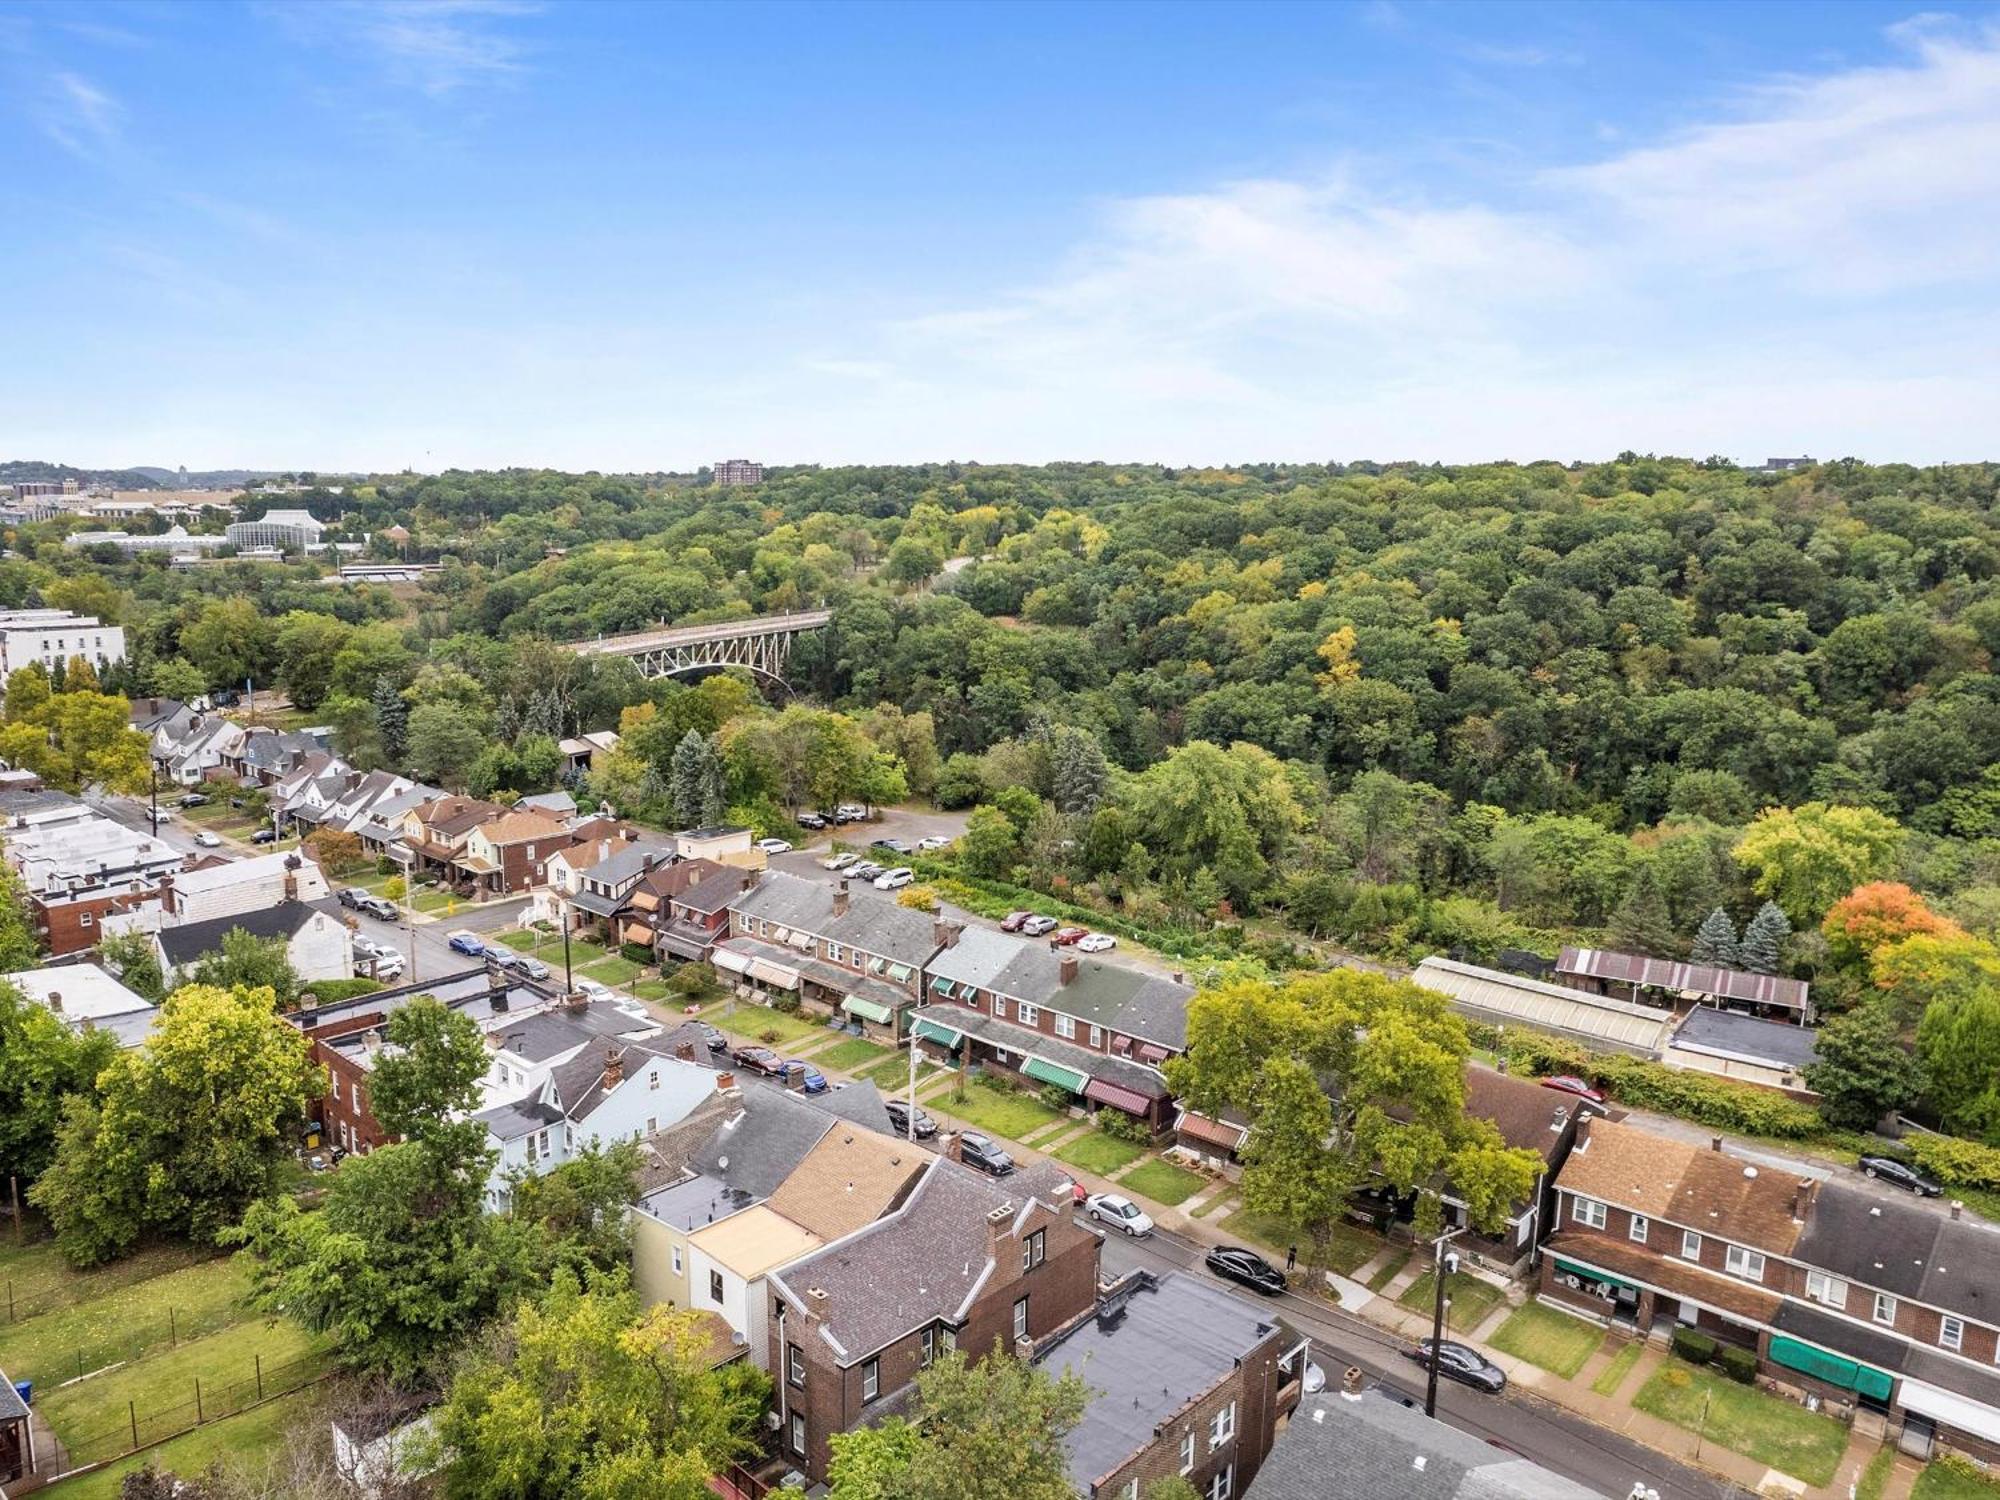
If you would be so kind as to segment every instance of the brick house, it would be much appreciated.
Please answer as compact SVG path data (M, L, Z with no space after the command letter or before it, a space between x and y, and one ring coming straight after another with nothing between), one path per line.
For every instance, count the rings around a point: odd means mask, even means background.
M925 1006L913 1015L913 1032L937 1058L977 1063L983 1070L1037 1087L1053 1083L1093 1108L1107 1106L1142 1119L1157 1133L1171 1126L1175 1108L1159 1064L1186 1049L1186 1005L1196 991L1178 976L1169 979L1079 954L1073 950L982 928L969 930L930 964Z
M1642 1333L1664 1324L1694 1326L1721 1342L1754 1351L1762 1373L1786 1387L1903 1430L1905 1446L1922 1454L1939 1442L1987 1460L2000 1456L2000 1321L1991 1291L2000 1272L2000 1229L1913 1201L1744 1161L1722 1151L1719 1136L1710 1151L1605 1120L1588 1120L1558 1178L1553 1234L1543 1247L1540 1290L1544 1298Z
M503 815L505 810L495 803L457 795L446 795L404 811L398 825L399 841L413 856L413 872L417 877L432 876L451 881L455 876L454 864L464 852L467 839L473 829Z
M832 1434L875 1421L907 1404L916 1374L945 1350L960 1346L977 1359L997 1349L1026 1351L1095 1307L1102 1240L1072 1220L1056 1166L1044 1162L997 1182L949 1160L939 1160L898 1207L863 1228L768 1274L768 1358L776 1386L776 1447L813 1484L826 1480Z
M715 941L726 934L729 902L742 890L741 872L709 859L690 859L652 868L632 887L618 916L621 941L642 943L654 948L662 963L705 960Z
M571 843L573 839L558 820L541 814L516 810L475 826L466 835L462 852L452 865L457 879L470 883L480 899L515 894L542 883L546 859Z
M1084 1500L1139 1500L1156 1482L1178 1475L1208 1500L1235 1500L1256 1477L1283 1422L1299 1403L1309 1344L1263 1308L1193 1276L1138 1269L1101 1293L1093 1307L1038 1346L1034 1359L1052 1375L1077 1373L1093 1388L1090 1402L1068 1440L1071 1480Z

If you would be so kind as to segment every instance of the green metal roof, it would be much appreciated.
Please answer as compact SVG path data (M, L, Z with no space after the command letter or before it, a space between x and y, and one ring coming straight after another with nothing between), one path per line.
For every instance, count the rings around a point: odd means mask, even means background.
M1828 1383L1885 1401L1890 1397L1894 1378L1884 1372L1786 1336L1774 1336L1770 1341L1768 1356L1773 1363L1811 1375Z
M1642 1290L1632 1282L1586 1266L1568 1261L1558 1257L1555 1262L1558 1269L1587 1279L1637 1292Z

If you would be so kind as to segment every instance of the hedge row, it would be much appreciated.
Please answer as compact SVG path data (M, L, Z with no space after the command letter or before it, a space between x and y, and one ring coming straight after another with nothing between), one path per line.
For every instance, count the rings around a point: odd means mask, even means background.
M1594 1053L1567 1041L1518 1030L1506 1037L1506 1055L1510 1068L1536 1075L1571 1074L1588 1079L1626 1105L1679 1116L1717 1129L1778 1138L1809 1139L1825 1135L1825 1123L1815 1108L1770 1090L1666 1066L1624 1054Z
M1902 1140L1904 1148L1920 1169L1947 1187L1987 1191L2000 1191L2000 1149L1959 1138L1913 1133Z

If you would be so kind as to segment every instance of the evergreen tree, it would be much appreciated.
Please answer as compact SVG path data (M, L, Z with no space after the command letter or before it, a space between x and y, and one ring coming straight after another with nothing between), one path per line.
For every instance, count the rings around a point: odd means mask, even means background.
M1055 805L1065 814L1077 815L1093 813L1103 799L1109 777L1108 763L1100 745L1092 734L1070 727L1055 730L1050 742L1049 751Z
M1744 930L1738 954L1742 968L1761 974L1775 974L1779 968L1784 944L1792 932L1791 924L1784 913L1774 902L1767 900L1754 915Z
M376 677L371 697L378 735L385 760L392 765L400 763L407 750L407 733L410 707L391 676L383 674Z
M1718 906L1702 921L1693 941L1690 956L1693 963L1731 968L1736 967L1739 955L1736 929L1724 909Z
M1668 907L1652 865L1648 863L1639 866L1629 885L1623 902L1613 915L1610 926L1613 941L1620 950L1658 958L1672 958L1679 950L1680 945L1673 927Z
M669 770L669 798L675 815L685 827L710 826L721 820L725 801L724 767L714 740L691 728L677 744L671 755Z

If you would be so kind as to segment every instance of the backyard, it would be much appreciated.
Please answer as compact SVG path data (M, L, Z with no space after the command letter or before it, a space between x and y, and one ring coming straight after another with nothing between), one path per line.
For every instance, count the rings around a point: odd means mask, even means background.
M1714 1372L1674 1359L1663 1365L1633 1397L1633 1407L1701 1435L1705 1439L1813 1485L1822 1487L1832 1481L1848 1441L1847 1427L1830 1417L1734 1382Z
M1488 1340L1494 1348L1567 1378L1575 1376L1603 1341L1605 1329L1537 1302L1528 1302L1513 1312Z
M149 1459L162 1469L189 1476L220 1460L227 1470L240 1471L252 1478L260 1477L271 1458L282 1452L289 1432L311 1409L312 1392L301 1391L198 1429L149 1450L64 1483L54 1494L61 1500L117 1500L124 1475L143 1467Z

